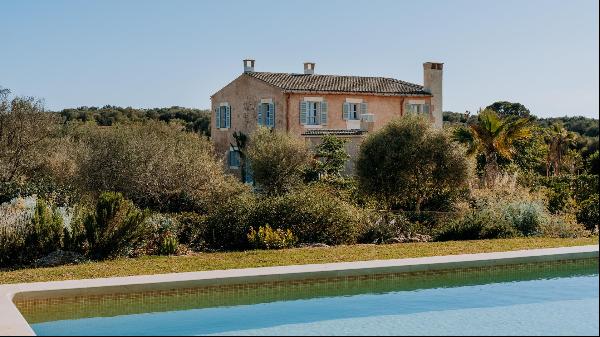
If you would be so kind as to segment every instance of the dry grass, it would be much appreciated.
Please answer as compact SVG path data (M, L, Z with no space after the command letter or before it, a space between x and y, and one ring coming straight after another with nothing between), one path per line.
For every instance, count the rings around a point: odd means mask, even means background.
M569 246L598 244L598 237L571 239L530 238L424 243L415 243L384 245L365 245L339 246L327 248L301 248L284 250L208 253L187 256L171 257L148 256L134 259L121 259L103 262L93 262L75 265L50 268L28 269L0 272L0 284L34 282L125 276L199 271L290 265L357 261L366 260L403 258L490 252Z

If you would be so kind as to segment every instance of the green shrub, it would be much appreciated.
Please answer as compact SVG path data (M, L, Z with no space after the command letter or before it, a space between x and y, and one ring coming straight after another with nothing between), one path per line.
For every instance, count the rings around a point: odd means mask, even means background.
M573 238L589 236L590 232L585 230L584 226L576 222L572 217L568 216L552 216L545 222L541 224L538 230L538 235L543 237L564 238Z
M419 231L415 227L404 215L387 212L375 212L365 217L365 221L359 234L358 241L360 243L371 243L378 244L387 243L398 237L401 234L415 232Z
M571 196L571 191L570 187L568 183L556 183L551 186L547 191L546 195L548 199L548 209L551 213L556 214L562 213L567 211L573 206L574 202Z
M110 192L105 192L100 195L96 205L95 212L87 216L84 221L87 242L89 246L89 254L92 259L101 259L114 258L128 255L133 250L139 247L142 243L148 231L146 223L147 213L141 211L135 207L131 201L125 199L120 193Z
M176 232L179 243L187 245L191 245L193 249L199 250L204 244L204 238L203 236L206 231L207 218L206 215L190 212L184 212L177 215L177 221Z
M202 227L199 234L192 243L196 245L205 245L209 248L214 249L244 249L248 247L247 234L251 226L248 219L253 211L256 204L255 196L250 193L242 193L217 204L210 210L206 216L204 225Z
M177 238L173 233L169 232L167 232L163 237L158 249L158 254L161 255L174 255L177 251L179 243L178 242Z
M29 260L39 258L59 249L62 247L63 225L63 218L42 199L38 198L30 226L25 239L26 255L29 256Z
M356 171L361 191L378 199L380 206L389 209L402 209L412 211L449 209L455 200L466 187L469 171L468 161L462 148L451 140L444 132L432 129L430 121L413 116L405 116L389 123L381 130L371 134L361 143L359 156L356 161ZM432 202L439 208L434 209L426 206ZM445 200L439 200L442 195Z
M326 189L315 185L280 196L264 198L258 202L257 206L250 219L251 227L259 227L268 224L276 229L290 229L298 238L300 243L323 243L331 245L355 243L359 234L363 216L361 211L352 205L330 194Z
M285 230L279 229L274 230L268 225L264 226L260 226L257 232L254 228L251 228L247 236L250 246L255 249L277 249L290 248L295 246L298 240L297 238L290 229Z
M20 227L1 226L0 229L0 268L12 266L23 263L23 259L22 252L26 249L25 242L26 232Z
M310 157L310 152L303 140L285 133L271 130L266 128L260 128L251 135L247 153L247 157L251 164L254 179L257 185L268 195L275 195L282 194L293 189L302 183L304 170L309 165Z
M586 229L590 230L594 230L598 226L600 222L599 205L599 194L597 193L592 195L586 200L580 203L578 212L577 213L577 221L585 226Z
M535 234L539 228L549 217L543 205L539 202L519 202L515 203L511 203L503 207L504 216L509 224L521 233L526 236Z

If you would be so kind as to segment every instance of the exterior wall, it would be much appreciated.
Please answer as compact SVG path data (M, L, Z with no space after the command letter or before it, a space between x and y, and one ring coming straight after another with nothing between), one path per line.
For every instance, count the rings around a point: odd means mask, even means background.
M368 104L368 113L375 115L374 131L378 130L395 118L402 116L404 113L404 104L405 100L422 100L429 104L431 100L431 96L419 97L377 96L373 95L339 94L316 94L310 93L304 94L294 93L289 95L289 102L288 111L290 124L288 131L293 134L300 135L307 130L316 128L329 129L345 129L360 128L357 122L358 127L351 127L343 117L343 105L346 99L361 99ZM328 124L321 126L302 125L300 121L300 103L307 97L316 97L323 98L328 104Z
M258 127L257 120L257 107L261 99L272 99L275 106L275 128L285 130L286 113L284 96L281 90L249 76L243 74L211 97L211 138L217 152L224 156L229 149L231 144L235 144L233 133L237 131L250 135ZM220 104L225 102L230 104L231 110L231 127L228 129L216 129L215 110Z

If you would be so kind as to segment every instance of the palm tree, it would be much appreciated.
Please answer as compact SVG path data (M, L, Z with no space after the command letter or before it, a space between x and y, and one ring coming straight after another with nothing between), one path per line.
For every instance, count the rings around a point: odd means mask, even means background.
M531 123L532 119L530 117L524 118L511 117L501 118L492 110L487 109L480 112L478 116L477 122L466 127L460 127L454 130L454 140L467 144L469 154L482 154L485 159L484 176L487 183L492 185L499 172L498 157L499 156L510 160L515 152L514 143L519 140L528 139L531 135Z
M575 143L577 135L574 133L567 130L559 123L554 123L547 131L545 139L549 149L547 157L547 176L560 174L560 169L565 154L574 143Z

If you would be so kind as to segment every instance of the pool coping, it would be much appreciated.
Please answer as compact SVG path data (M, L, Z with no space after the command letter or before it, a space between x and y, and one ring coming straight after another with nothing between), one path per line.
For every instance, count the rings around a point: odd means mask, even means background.
M398 259L319 264L297 265L256 268L177 273L108 278L15 284L0 285L0 336L35 336L34 332L13 303L13 299L30 299L75 296L79 294L93 295L126 292L160 290L216 285L237 284L251 282L262 282L314 278L322 278L387 273L415 272L514 264L589 258L598 258L599 246L595 245L538 249L499 252Z

